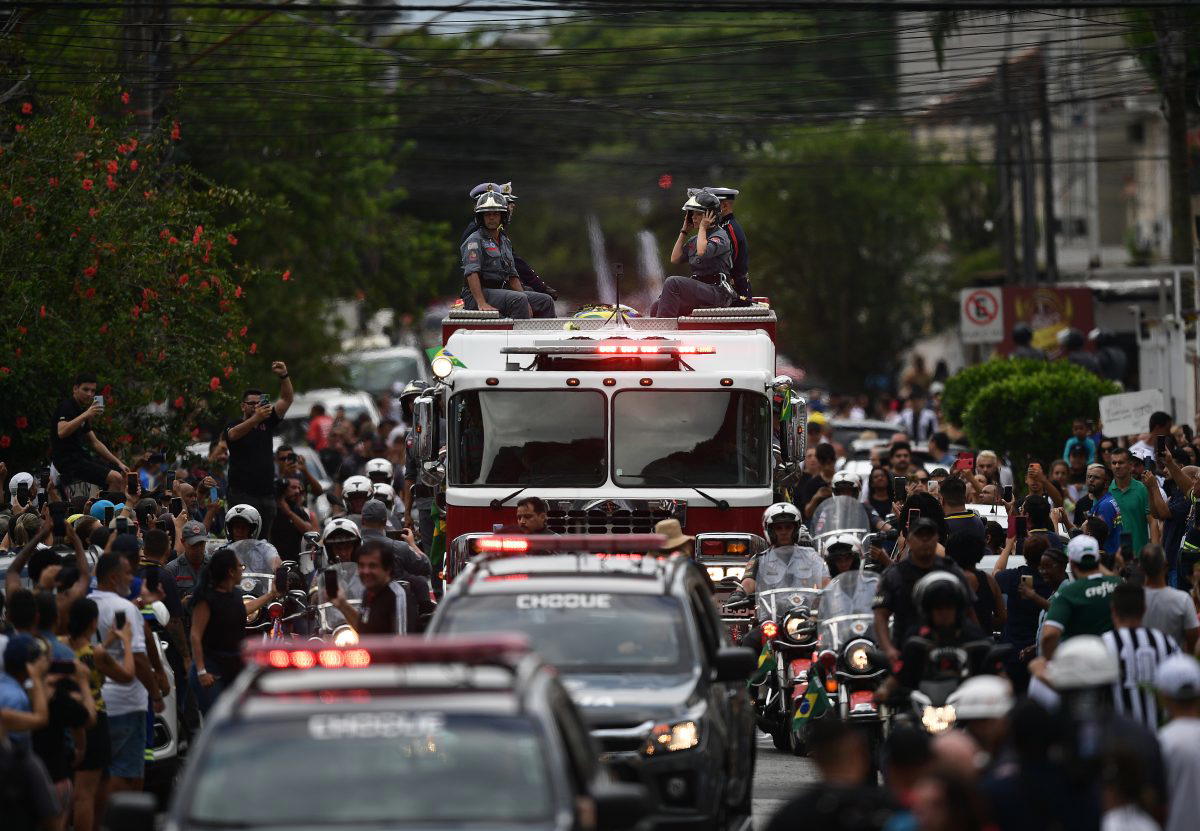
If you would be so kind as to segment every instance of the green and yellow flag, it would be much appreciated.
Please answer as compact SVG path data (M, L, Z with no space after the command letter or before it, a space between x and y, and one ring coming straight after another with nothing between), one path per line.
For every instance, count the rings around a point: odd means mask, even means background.
M798 701L793 719L793 729L799 729L806 720L819 718L831 709L831 703L825 691L823 682L814 667L810 667L807 678L808 686L805 695Z
M762 683L775 670L776 666L774 654L771 649L769 640L764 639L764 644L759 656L757 669L747 682L748 686L756 685Z

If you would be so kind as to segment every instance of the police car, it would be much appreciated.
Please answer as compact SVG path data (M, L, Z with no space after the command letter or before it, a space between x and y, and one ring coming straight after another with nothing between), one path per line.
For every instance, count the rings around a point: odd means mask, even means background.
M582 718L553 671L532 654L524 639L514 636L470 638L365 637L352 647L274 642L248 644L244 656L248 667L212 710L178 786L165 825L172 829L332 829L435 828L617 829L634 827L649 807L645 789L611 780L603 771ZM115 794L105 824L120 831L149 831L155 827L154 807L139 794Z
M474 543L482 552L451 585L428 629L437 635L508 631L522 632L543 657L563 674L563 682L582 710L612 772L624 781L646 785L655 800L654 820L659 826L707 828L739 828L750 814L755 745L753 709L744 684L756 661L750 650L726 646L719 614L705 573L689 558L650 556L665 540L659 535L568 536L484 537Z

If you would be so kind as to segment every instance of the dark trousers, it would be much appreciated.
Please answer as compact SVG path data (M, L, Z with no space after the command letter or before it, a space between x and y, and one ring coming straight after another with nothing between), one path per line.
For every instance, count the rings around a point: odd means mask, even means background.
M650 312L651 316L669 318L690 314L695 308L720 308L729 306L731 299L728 292L720 285L710 285L692 277L670 276L664 283L660 297L652 306Z
M271 530L277 511L277 505L275 499L269 496L259 496L243 493L230 492L228 498L230 507L239 504L247 504L253 507L259 512L262 521L262 525L257 538L264 539L269 539Z
M501 317L514 319L543 318L554 318L556 313L553 299L547 294L531 291L516 291L508 289L484 288L483 291L485 300L499 311ZM464 289L461 295L466 309L474 310L478 308L473 296L468 289Z

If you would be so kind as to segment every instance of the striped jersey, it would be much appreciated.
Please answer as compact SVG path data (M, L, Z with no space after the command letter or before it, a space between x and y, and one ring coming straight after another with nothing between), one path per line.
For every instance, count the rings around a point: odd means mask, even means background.
M1117 656L1119 664L1119 675L1111 690L1116 711L1142 724L1154 732L1159 726L1159 713L1153 684L1157 667L1166 657L1179 651L1179 646L1173 638L1158 630L1138 626L1113 629L1100 635L1109 651Z

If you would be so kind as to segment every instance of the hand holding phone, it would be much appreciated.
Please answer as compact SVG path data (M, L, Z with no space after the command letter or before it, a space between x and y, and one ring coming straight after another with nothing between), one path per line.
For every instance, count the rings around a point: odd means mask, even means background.
M892 497L893 501L903 501L907 495L907 477L903 476L894 476L891 478L892 488Z
M114 626L117 630L121 630L125 628L127 620L125 611L116 611L114 621Z
M275 569L275 589L277 593L281 595L286 594L288 587L288 568L285 566L281 566Z
M1013 488L1010 484L1003 487L1003 500L1007 503L1011 503L1013 500Z
M18 504L22 507L26 507L29 505L30 495L28 485L26 482L22 481L17 485L16 494Z
M1027 517L1023 516L1019 516L1015 518L1016 526L1016 530L1015 535L1017 540L1023 540L1027 537L1028 529L1027 523L1028 521Z
M1022 584L1031 590L1033 586L1033 575L1022 575L1020 579Z
M921 518L921 510L918 508L912 508L908 511L907 528L911 529L915 522Z
M59 540L66 536L66 525L67 507L66 503L60 502L50 503L50 514L53 524L53 533L56 539Z
M113 506L108 506L104 508L104 523L106 527L111 524L114 516L115 510Z
M128 518L121 516L116 518L115 526L115 530L118 535L128 533Z
M170 501L170 511L173 516L178 517L184 512L184 504L182 498L176 497L172 497Z

